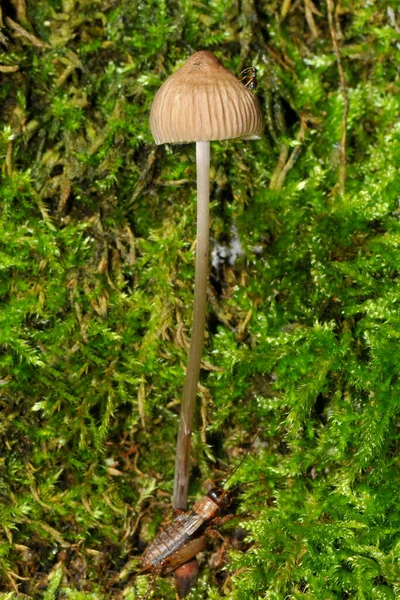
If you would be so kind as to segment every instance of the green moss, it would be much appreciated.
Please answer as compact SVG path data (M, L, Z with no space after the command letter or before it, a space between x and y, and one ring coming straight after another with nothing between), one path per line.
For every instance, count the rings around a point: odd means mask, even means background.
M133 578L141 540L149 541L169 517L177 423L191 322L195 226L195 153L191 145L154 147L148 125L150 103L161 82L195 50L209 47L236 73L256 62L259 78L258 96L265 112L266 133L262 141L212 143L212 244L218 243L228 253L238 235L242 252L212 270L198 429L194 436L192 496L201 493L203 479L220 477L225 465L237 463L244 443L259 429L259 439L234 478L244 483L237 512L249 538L248 551L230 550L225 585L217 587L213 571L205 565L193 598L393 599L399 596L399 327L399 125L397 12L382 2L340 6L338 37L348 96L345 192L338 187L344 100L324 3L305 16L302 3L292 3L286 15L282 3L213 3L57 0L27 3L27 21L11 1L2 10L0 65L20 68L1 73L0 100L0 352L1 453L0 494L0 587L4 598L138 598L147 591L149 577ZM157 581L155 597L174 598L171 579ZM36 38L15 35L9 17Z

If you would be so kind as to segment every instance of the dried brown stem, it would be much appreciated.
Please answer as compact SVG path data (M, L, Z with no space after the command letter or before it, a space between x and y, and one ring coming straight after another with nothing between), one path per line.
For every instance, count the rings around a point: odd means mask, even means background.
M51 48L51 46L45 42L39 39L34 35L25 29L18 23L14 21L10 18L6 16L5 22L8 27L13 30L16 37L20 37L25 39L33 45L39 48Z
M300 129L297 137L298 145L293 150L287 159L288 150L285 146L281 152L277 165L271 178L269 188L275 190L280 190L283 186L288 173L293 167L301 150L301 146L304 140L307 129L307 119L302 115L300 125Z
M336 56L340 81L340 86L342 94L343 100L342 133L340 144L339 182L339 187L340 193L344 193L345 189L346 175L346 147L347 125L347 120L349 109L349 105L347 84L343 69L337 36L333 2L332 0L326 0L328 12L328 20L332 43Z

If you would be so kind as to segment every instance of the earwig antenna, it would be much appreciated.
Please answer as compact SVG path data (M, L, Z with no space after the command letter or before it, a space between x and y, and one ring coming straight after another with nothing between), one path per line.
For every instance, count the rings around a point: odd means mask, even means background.
M261 482L264 480L262 479L255 479L257 480L252 480L244 482L243 481L240 485L241 487L255 482Z
M248 73L250 71L254 72L254 68L257 73L257 69L254 65L255 65L258 63L260 55L260 50L258 50L257 53L256 58L253 63L253 65L253 66L246 68L242 70L241 75L244 73Z
M247 457L255 441L259 434L260 430L261 429L258 429L254 437L251 441L249 449L247 451L242 458L238 464L233 470L225 481L223 485L225 487L227 483L233 476L238 470L240 468Z

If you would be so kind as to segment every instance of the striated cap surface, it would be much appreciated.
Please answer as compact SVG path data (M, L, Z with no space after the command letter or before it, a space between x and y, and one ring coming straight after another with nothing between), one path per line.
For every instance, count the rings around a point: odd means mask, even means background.
M260 138L264 128L262 112L258 100L211 52L203 50L193 54L183 66L166 80L156 93L150 112L150 127L156 144L219 140L235 138L254 139Z

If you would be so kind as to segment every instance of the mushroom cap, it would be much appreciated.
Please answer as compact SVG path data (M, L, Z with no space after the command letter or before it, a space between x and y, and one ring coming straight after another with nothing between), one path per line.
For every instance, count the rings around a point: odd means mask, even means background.
M156 144L207 141L237 138L252 139L260 139L264 128L262 112L257 99L210 51L202 50L192 55L183 66L168 78L156 93L150 112L150 127Z

